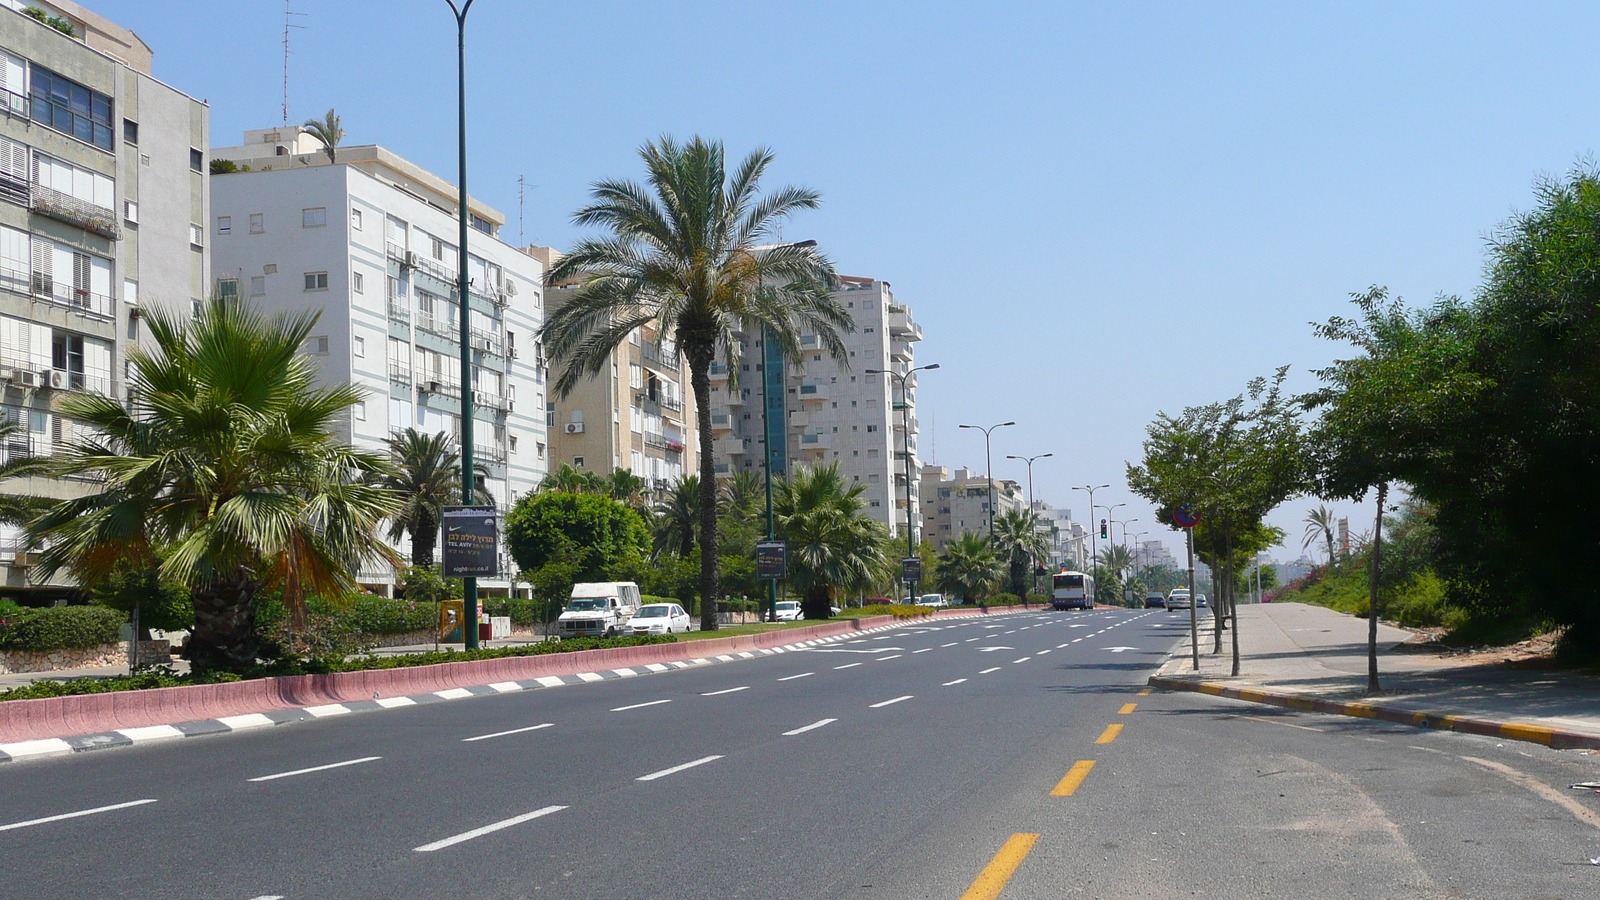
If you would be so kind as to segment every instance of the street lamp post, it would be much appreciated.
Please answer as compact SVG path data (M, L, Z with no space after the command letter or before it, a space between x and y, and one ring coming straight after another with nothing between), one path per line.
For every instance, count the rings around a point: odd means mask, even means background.
M1090 570L1094 566L1097 555L1097 539L1093 521L1096 507L1094 503L1094 491L1110 487L1109 483L1097 486L1089 486L1073 487L1072 490L1085 490L1089 496L1091 507L1091 519L1089 532L1091 541L1091 549Z
M457 299L459 305L460 395L460 456L462 476L462 505L473 505L476 499L473 429L472 364L470 344L470 310L468 252L468 229L467 152L465 96L465 35L466 17L474 0L464 0L458 7L457 0L446 0L456 19L458 30L458 232L459 237ZM478 597L476 576L463 577L463 634L465 650L478 649Z
M1115 509L1126 506L1125 502L1109 506L1102 505L1098 507L1092 507L1092 518L1094 508L1102 509L1107 512L1108 530L1108 540L1114 541L1114 537L1109 530L1109 522L1114 521L1110 518ZM1098 562L1097 555L1095 562Z
M995 508L992 473L992 459L990 445L990 435L993 430L1000 427L1013 426L1016 422L1012 421L987 427L962 424L957 427L964 429L974 429L982 431L985 435L986 453L986 475L988 494L988 534L992 541L993 535L994 506Z
M905 490L907 511L906 519L907 559L916 557L913 523L913 510L911 498L911 484L912 472L910 448L909 412L910 404L908 398L907 379L916 372L936 370L941 366L937 363L912 368L900 374L888 370L874 369L863 370L865 374L884 374L899 382L902 397L901 406L904 428L904 434L906 482ZM912 594L914 587L908 578L908 595Z
M1028 508L1031 515L1033 512L1034 498L1031 466L1035 460L1054 456L1053 453L1046 453L1028 457L1007 454L1007 459L1022 460L1027 464L1028 494ZM1030 552L1030 568L1036 570L1037 563ZM1037 574L1030 576L1035 579L1034 586L1038 587ZM1024 598L1024 605L1026 608L1026 598Z

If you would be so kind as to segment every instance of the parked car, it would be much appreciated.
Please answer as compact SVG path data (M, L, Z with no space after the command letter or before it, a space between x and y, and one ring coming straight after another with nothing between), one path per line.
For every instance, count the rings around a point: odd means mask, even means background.
M680 605L673 603L656 603L641 606L628 622L627 630L634 635L688 633L691 628L691 618Z
M1207 597L1204 593L1199 593L1194 596L1197 608L1205 608L1208 606Z
M1187 609L1191 608L1192 602L1191 596L1188 590L1180 588L1172 590L1167 596L1165 606L1167 610L1182 609Z
M1160 591L1153 591L1146 594L1144 601L1144 608L1148 609L1153 608L1165 608L1166 604L1166 598Z
M578 583L573 586L570 599L557 621L558 637L611 637L625 632L627 622L640 604L641 597L638 586L631 582L604 582L600 583Z
M777 621L799 621L803 615L800 602L796 601L777 601L775 605Z
M949 601L941 594L934 593L921 595L917 601L919 605L935 608L942 608L949 605Z

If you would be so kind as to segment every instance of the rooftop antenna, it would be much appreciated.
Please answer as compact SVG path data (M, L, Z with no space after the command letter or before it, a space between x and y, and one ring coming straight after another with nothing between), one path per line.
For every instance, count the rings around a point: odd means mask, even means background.
M936 448L936 414L930 413L930 430L929 434L930 442L930 465L937 465Z
M518 186L519 218L518 247L523 249L527 246L525 242L524 231L524 190L526 186L525 177L520 175L517 180Z
M285 0L285 25L283 35L283 88L282 111L283 127L287 127L289 123L289 107L288 103L289 85L290 30L293 28L306 29L307 26L293 24L291 17L296 15L305 16L309 14L296 12L290 9L291 0Z

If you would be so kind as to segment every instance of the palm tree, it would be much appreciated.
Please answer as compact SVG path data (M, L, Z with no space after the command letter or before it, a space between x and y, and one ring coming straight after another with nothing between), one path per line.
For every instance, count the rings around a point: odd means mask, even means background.
M884 562L881 547L884 526L864 514L864 485L845 482L836 463L814 468L800 468L789 478L774 485L774 514L787 547L790 578L802 595L802 611L807 619L826 619L832 617L831 601L836 591L848 591L869 585Z
M583 493L599 493L597 476L591 471L577 469L569 464L564 463L556 469L548 472L536 489L540 492Z
M312 119L306 121L303 127L323 144L323 148L331 163L336 163L336 149L345 136L346 132L341 126L341 119L331 107L322 120Z
M32 448L27 444L28 434L23 425L11 419L0 419L0 447L7 448L0 466L0 483L13 478L42 473L48 464L48 457L32 456ZM22 494L0 493L0 524L23 526L36 516L53 506L55 501L46 498Z
M1048 556L1049 548L1047 540L1038 530L1039 516L1031 510L1008 510L995 518L993 539L998 556L1007 563L1011 591L1026 603L1028 572L1035 561Z
M443 506L457 501L460 495L460 459L452 438L443 432L430 435L408 428L387 440L392 471L382 476L381 483L399 496L403 505L399 512L391 521L388 536L391 541L399 541L407 531L411 537L411 565L424 567L433 565Z
M1320 505L1316 508L1308 510L1305 520L1306 525L1302 547L1303 552L1320 539L1325 539L1328 557L1328 565L1332 565L1334 558L1334 529L1336 521L1333 511L1325 505Z
M354 573L364 560L401 561L377 534L380 523L402 509L398 497L372 480L389 469L382 455L355 450L337 441L332 428L362 393L351 385L317 388L317 368L300 350L318 318L310 313L264 319L238 299L218 298L194 318L149 308L144 315L157 351L128 349L130 400L76 393L60 400L59 412L85 423L91 434L51 458L51 474L90 478L97 488L87 496L61 502L30 524L30 538L46 546L39 563L47 574L66 567L84 584L98 584L120 563L158 564L162 574L190 588L195 618L187 655L196 670L245 670L257 661L255 611L262 592L279 591L297 621L303 621L305 595L340 596L356 590Z
M1000 582L1005 566L998 556L992 543L983 535L967 532L948 544L940 554L933 568L934 578L940 590L957 594L963 603L970 603L976 598L985 596Z
M653 541L656 554L671 552L683 558L692 555L696 540L696 530L700 521L699 510L701 495L698 476L692 473L681 476L655 505L655 523Z
M846 357L840 334L851 326L851 317L828 293L839 283L831 265L812 243L763 245L790 214L819 205L817 192L789 186L761 198L759 182L774 157L765 149L754 150L729 176L722 144L695 137L682 146L667 136L639 150L648 172L648 187L624 180L604 180L593 186L593 202L573 214L578 225L603 227L609 235L583 240L546 274L547 284L577 284L571 299L548 316L539 335L562 370L552 388L559 397L567 395L583 380L609 370L612 351L638 329L650 324L672 338L688 361L696 402L700 453L702 629L716 629L718 529L711 410L710 368L719 351L731 366L743 329L759 329L788 357L797 360L801 333L812 335L836 358Z
M764 490L763 474L754 469L741 469L734 472L731 477L721 481L719 486L721 514L736 522L746 522L755 518L762 505Z
M608 476L598 477L605 495L642 512L649 508L645 498L648 484L645 478L633 474L630 470L618 467Z

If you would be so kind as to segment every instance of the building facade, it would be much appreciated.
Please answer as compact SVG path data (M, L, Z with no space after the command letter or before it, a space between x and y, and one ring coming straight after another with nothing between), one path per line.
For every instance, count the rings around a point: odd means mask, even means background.
M686 359L677 352L670 338L648 325L636 331L612 353L608 370L579 383L567 397L549 397L546 402L546 421L550 436L552 469L563 464L604 474L621 467L644 479L652 496L658 496L682 475L698 472L696 410ZM547 269L560 258L559 252L543 247L529 247L525 251L541 260ZM571 288L550 288L546 299L552 309L558 308L571 294Z
M923 336L907 305L897 302L890 284L873 278L842 278L843 288L832 296L853 319L853 327L841 336L847 356L833 359L816 335L801 335L801 361L788 360L764 339L758 326L740 332L735 371L720 362L712 367L713 458L717 474L725 476L740 470L762 471L764 447L763 414L774 424L773 474L783 474L793 467L836 464L847 483L861 484L867 513L886 525L892 535L904 538L908 461L912 533L920 540L923 529L919 497L917 439L920 427L916 414L917 374L906 379L907 390L902 392L897 379L867 371L879 370L903 374L914 368L914 346Z
M0 416L18 428L0 444L4 459L50 454L82 434L76 424L56 413L56 401L68 392L87 391L123 398L127 348L147 339L140 310L157 305L183 310L205 294L210 272L205 224L209 215L207 167L208 106L151 76L152 51L137 36L72 2L0 2ZM1 594L60 600L71 587L61 576L46 584L30 571L32 561L16 528L0 528ZM81 494L84 484L28 477L6 485L8 491L60 499ZM20 13L31 6L64 23L60 29Z
M1033 505L1033 510L1038 517L1038 531L1045 537L1049 547L1049 564L1056 570L1088 571L1088 532L1084 527L1074 521L1070 510L1056 508L1043 501L1036 501Z
M377 145L340 147L334 165L311 136L292 128L247 131L244 146L214 149L214 155L250 169L213 178L213 214L209 223L217 294L243 296L266 312L313 309L321 316L306 348L328 384L355 384L367 394L342 421L339 435L359 447L381 450L389 436L407 428L459 437L462 394L457 289L460 260L455 188ZM469 199L469 253L472 377L475 463L495 504L504 511L536 486L548 469L549 448L545 422L545 370L535 335L543 320L543 264L498 238L501 214ZM362 583L381 592L393 583L392 572L366 572ZM485 596L503 595L509 581L482 579ZM513 568L503 557L502 572Z
M990 526L990 497L994 500L993 515L998 516L1011 511L1021 511L1027 508L1024 491L1017 481L997 479L990 480L963 467L952 471L943 466L928 465L921 468L921 504L928 540L941 552L948 543L966 533L988 534Z

